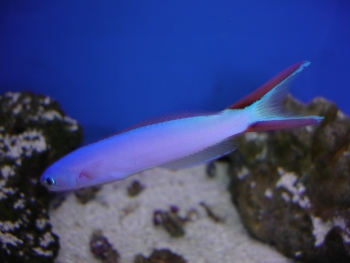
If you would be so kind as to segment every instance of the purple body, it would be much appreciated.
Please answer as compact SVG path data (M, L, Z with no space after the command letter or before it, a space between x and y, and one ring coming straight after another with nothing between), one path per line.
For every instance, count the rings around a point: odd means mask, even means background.
M155 123L146 124L78 149L59 160L48 168L41 177L41 182L53 191L60 191L95 185L125 178L130 175L157 166L172 168L183 168L216 159L236 149L238 145L232 138L237 135L247 131L298 127L318 123L323 117L314 116L296 117L283 115L280 109L283 101L288 91L288 87L291 81L310 62L300 62L285 70L254 92L225 110L213 114L183 115Z

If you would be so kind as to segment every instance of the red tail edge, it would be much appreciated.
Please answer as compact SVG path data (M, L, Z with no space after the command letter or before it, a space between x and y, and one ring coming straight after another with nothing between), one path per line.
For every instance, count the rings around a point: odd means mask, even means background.
M307 118L309 117L291 119L281 120L273 120L267 121L257 122L251 125L247 128L246 132L259 131L275 130L282 129L286 129L302 127L309 125L313 125L318 123L321 119L322 118L317 118L314 116Z
M275 76L267 82L255 90L251 93L230 106L229 105L228 109L242 109L252 104L259 99L281 82L283 81L292 75L299 70L302 65L306 63L305 61L301 61L301 62L296 63L282 71Z

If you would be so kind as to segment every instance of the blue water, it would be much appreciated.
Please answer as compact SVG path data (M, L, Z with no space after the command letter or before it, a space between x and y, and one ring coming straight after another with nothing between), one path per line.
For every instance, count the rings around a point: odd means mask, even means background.
M313 63L299 76L292 89L292 94L306 102L316 96L323 96L336 102L343 111L350 115L349 91L350 85L350 2L346 0L312 1L299 0L289 1L266 0L262 1L178 1L128 1L25 1L1 0L0 5L0 92L26 90L49 95L58 100L69 115L79 120L85 126L88 142L149 117L178 110L191 109L218 110L224 108L262 84L285 67L302 60L309 60Z

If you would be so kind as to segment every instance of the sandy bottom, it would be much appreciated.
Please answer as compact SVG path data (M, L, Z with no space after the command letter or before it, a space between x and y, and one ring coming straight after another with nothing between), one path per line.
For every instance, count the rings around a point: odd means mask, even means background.
M167 248L176 253L182 255L189 263L224 263L228 262L251 263L292 263L273 248L253 239L248 235L241 222L238 213L230 200L230 196L226 189L228 184L225 164L217 164L217 176L212 179L206 176L204 165L184 170L173 171L157 168L130 177L125 180L105 185L94 200L82 206L73 194L68 194L67 199L59 208L50 212L51 221L54 232L60 236L61 248L56 263L86 262L84 263L101 262L94 258L89 249L89 241L93 230L100 229L121 256L121 263L132 263L135 255L140 253L148 257L153 249ZM185 215L188 210L195 209L198 213L198 217L192 222L188 222L185 226L185 237L173 238L162 228L153 226L153 211L157 209L169 210L169 205L175 205L180 208L179 215ZM133 180L138 180L146 187L137 197L128 197L127 188ZM209 217L199 202L204 202L213 209L213 211L225 219L223 223L216 223Z

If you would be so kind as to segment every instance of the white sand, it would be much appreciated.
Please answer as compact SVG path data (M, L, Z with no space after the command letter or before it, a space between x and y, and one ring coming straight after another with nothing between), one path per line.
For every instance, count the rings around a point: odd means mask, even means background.
M98 195L96 200L91 201L85 205L78 203L74 195L69 194L66 201L56 210L51 211L50 215L54 230L60 237L61 248L56 263L62 263L83 262L88 263L101 262L94 258L89 249L89 241L93 230L101 229L112 245L121 254L121 263L132 263L135 255L141 253L145 256L149 256L153 249L168 248L172 251L181 255L190 263L224 263L228 262L251 263L292 263L273 248L251 238L243 227L238 214L230 200L230 196L226 189L228 184L228 178L225 173L227 167L223 164L217 164L218 176L210 180L205 174L205 166L201 165L190 169L173 171L157 168L130 177L123 181L105 185ZM190 209L197 209L199 216L194 222L190 222L185 225L186 236L178 238L173 238L162 228L153 226L153 210L158 209L168 210L170 205L177 205L180 209L180 215L184 215ZM133 198L129 197L126 190L135 178L147 187L142 193ZM204 202L216 212L226 218L223 223L216 223L208 217L200 202ZM130 209L135 211L126 214L125 211Z

